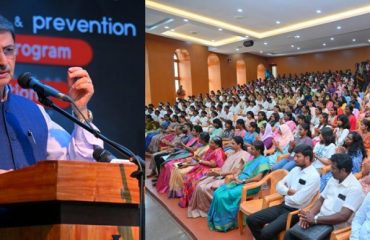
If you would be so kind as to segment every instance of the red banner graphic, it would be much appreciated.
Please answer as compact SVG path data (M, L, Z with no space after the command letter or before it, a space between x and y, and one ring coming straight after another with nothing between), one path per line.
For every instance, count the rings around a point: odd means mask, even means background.
M89 64L93 57L93 51L90 45L86 41L79 39L68 38L52 37L38 36L24 35L18 34L16 43L17 55L17 62L26 63L57 65L70 66L85 66Z

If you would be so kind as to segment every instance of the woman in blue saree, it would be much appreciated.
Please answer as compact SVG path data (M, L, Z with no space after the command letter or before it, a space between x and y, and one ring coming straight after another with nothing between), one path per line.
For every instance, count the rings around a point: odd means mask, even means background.
M254 141L250 147L250 152L254 157L254 159L246 163L239 175L234 177L233 181L221 186L214 192L214 196L208 213L208 225L211 230L218 231L225 231L237 227L237 216L241 199L242 189L245 183L254 182L261 180L264 174L269 171L269 163L267 159L263 154L264 150L264 144L260 141ZM259 188L248 191L248 195L256 193L260 190Z

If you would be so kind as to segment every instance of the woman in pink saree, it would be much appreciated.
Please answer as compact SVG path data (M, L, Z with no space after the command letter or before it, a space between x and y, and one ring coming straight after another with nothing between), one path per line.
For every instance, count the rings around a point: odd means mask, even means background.
M224 165L220 168L216 168L212 169L208 172L207 177L199 182L193 194L189 204L188 211L188 217L207 217L207 213L209 209L213 196L213 192L220 186L225 183L225 177L229 175L234 175L239 173L246 162L250 160L251 155L245 151L244 143L242 138L238 136L235 136L232 141L231 144L233 151L228 157L225 161Z
M183 195L180 200L179 206L184 208L187 207L190 200L193 192L197 184L200 179L207 175L208 171L213 168L219 167L220 168L223 164L226 157L224 151L222 147L222 139L219 137L215 137L210 140L209 149L204 155L203 159L197 158L196 160L197 162L195 167L189 172L185 175L184 180Z
M192 156L195 150L200 147L207 144L206 142L200 140L199 136L202 132L202 127L198 126L194 126L192 132L193 138L189 140L186 144L181 145L182 149L174 153L164 156L165 160L161 168L160 174L156 186L158 193L164 193L168 192L169 188L169 184L171 173L174 167L174 163L185 161L186 157Z

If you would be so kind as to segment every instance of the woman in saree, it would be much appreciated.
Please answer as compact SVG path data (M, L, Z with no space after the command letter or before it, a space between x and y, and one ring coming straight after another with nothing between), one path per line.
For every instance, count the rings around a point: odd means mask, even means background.
M151 182L157 182L157 177L160 173L162 163L165 161L162 157L169 155L176 152L176 151L180 151L178 147L183 145L190 141L193 137L191 134L192 128L193 128L191 124L186 124L184 125L179 125L176 129L175 134L176 134L172 141L162 140L162 144L163 142L165 146L162 150L153 154L152 154L150 163L149 164L149 169L151 170L151 174L147 176L150 177L154 177Z
M221 138L223 135L223 126L221 120L217 118L216 118L212 121L213 125L213 128L210 133L210 138L213 138L217 136Z
M173 128L171 127L177 124L170 121L170 117L167 113L166 115L165 113L163 122L160 124L160 128L154 131L152 131L146 134L145 141L145 149L148 154L154 153L154 152L158 151L158 150L155 145L156 144L158 144L159 147L160 141L166 134L168 129L168 131Z
M233 122L230 120L225 120L225 128L224 128L222 136L223 140L231 140L235 133L235 129L233 125Z
M365 148L368 149L370 148L370 121L367 119L363 119L361 122L358 132L361 136L363 140Z
M245 122L243 119L239 119L236 121L235 132L234 136L239 136L243 138L245 135L247 131L246 129Z
M199 142L199 136L203 131L201 126L197 125L193 127L192 133L193 137L186 144L182 143L178 144L179 149L174 152L167 155L163 156L164 162L161 167L161 169L156 186L158 193L167 193L168 189L171 173L176 162L183 162L188 157L192 156L195 150L204 145Z
M259 134L256 138L256 140L262 141L264 143L265 149L269 149L272 147L272 143L273 137L274 136L272 128L270 124L271 123L264 123L260 125L259 130L260 128L260 132Z
M150 153L154 153L159 152L162 139L168 137L172 137L172 139L168 139L168 140L172 140L175 136L175 131L176 129L180 124L177 117L172 117L172 120L169 115L170 114L165 114L164 117L164 122L162 122L161 126L161 130L156 135L152 137L149 144L148 143L147 151ZM169 120L171 119L172 121Z
M196 149L193 156L173 163L173 167L170 176L168 191L168 198L180 198L182 195L182 190L184 182L184 176L191 170L195 167L196 162L195 158L203 158L205 153L209 150L209 141L210 137L207 132L202 132L199 137L199 143L202 145Z
M294 137L292 133L290 128L285 124L283 124L279 126L279 130L277 136L274 137L273 142L273 146L275 146L275 152L271 155L267 156L270 166L274 165L276 162L278 156L282 154L288 153L289 146L289 142L294 140Z
M198 182L202 177L206 176L210 169L218 167L221 168L226 158L223 148L222 143L222 139L219 137L215 137L211 138L208 151L204 154L203 158L195 156L196 163L194 168L189 171L184 177L184 183L182 192L183 194L180 199L179 206L184 208L187 207L190 200L192 196L193 191L195 188Z
M248 126L248 130L245 134L243 138L244 141L247 146L249 146L255 139L258 134L257 131L258 128L256 123L255 122L251 122Z
M264 175L269 171L269 164L267 158L263 155L264 149L264 144L260 141L254 141L250 148L250 152L255 158L245 164L242 171L237 175L235 175L233 180L229 183L220 186L214 193L210 208L208 212L208 225L211 230L224 232L237 226L237 216L241 199L242 189L245 183L255 182L261 180ZM248 191L248 195L256 193L260 190L258 189L255 189Z
M215 168L208 172L208 177L200 181L197 186L190 201L188 209L188 217L207 217L207 213L213 197L213 192L220 186L225 183L225 177L229 175L233 175L239 173L246 162L250 160L251 155L246 151L243 140L240 136L235 136L232 141L231 144L233 151L228 157L225 161L224 165L220 168Z

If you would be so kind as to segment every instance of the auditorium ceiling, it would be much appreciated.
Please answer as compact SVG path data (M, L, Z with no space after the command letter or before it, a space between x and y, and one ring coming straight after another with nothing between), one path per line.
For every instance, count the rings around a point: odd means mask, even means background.
M247 0L146 0L146 32L153 34L208 46L210 51L227 54L231 54L248 52L264 56L282 56L366 46L370 46L370 0L311 0L307 1L289 0L265 0L261 1ZM244 47L243 42L253 40L255 44L251 47Z

